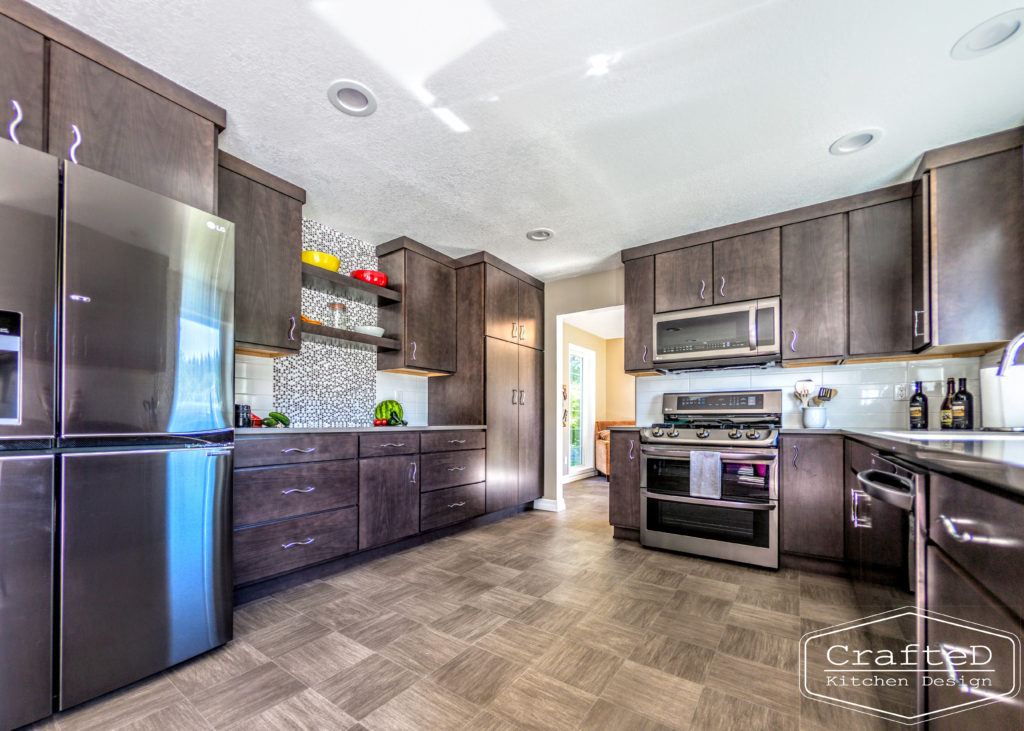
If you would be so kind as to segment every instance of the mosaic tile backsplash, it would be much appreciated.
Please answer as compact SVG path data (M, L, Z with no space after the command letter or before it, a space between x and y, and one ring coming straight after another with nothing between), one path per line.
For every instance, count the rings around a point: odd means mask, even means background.
M304 341L297 355L271 359L236 355L235 403L247 403L261 416L274 409L290 416L296 426L311 427L370 426L374 405L383 398L396 398L405 406L407 420L411 425L426 426L426 379L387 373L377 373L376 355L341 343L333 345ZM376 269L378 264L373 245L308 219L303 219L303 249L322 251L341 258L340 271L347 272L356 269ZM302 289L302 313L313 319L330 323L328 304L338 299L317 291ZM377 307L343 300L347 310L348 325L377 325Z

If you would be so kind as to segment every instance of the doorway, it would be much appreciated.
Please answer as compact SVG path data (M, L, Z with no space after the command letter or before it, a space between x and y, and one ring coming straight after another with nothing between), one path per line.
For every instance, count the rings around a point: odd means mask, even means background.
M596 351L570 343L568 357L568 397L566 405L568 424L564 434L567 441L564 454L566 461L565 474L575 477L594 473L594 451L593 436L595 420L596 396Z

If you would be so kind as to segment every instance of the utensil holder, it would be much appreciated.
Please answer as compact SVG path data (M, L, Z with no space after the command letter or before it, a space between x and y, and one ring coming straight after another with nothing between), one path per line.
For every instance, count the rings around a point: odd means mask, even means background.
M827 408L823 406L817 407L806 407L802 408L803 424L804 428L825 428L827 424Z

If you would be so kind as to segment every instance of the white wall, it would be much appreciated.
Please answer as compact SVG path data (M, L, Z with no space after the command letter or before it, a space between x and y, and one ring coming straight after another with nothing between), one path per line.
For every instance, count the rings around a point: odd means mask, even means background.
M691 373L674 376L644 377L636 379L636 420L641 426L661 422L661 395L667 392L761 389L783 389L783 427L802 427L800 403L792 394L795 381L811 378L818 387L835 387L839 392L837 398L828 405L829 427L909 428L908 402L893 400L896 384L908 384L911 393L914 381L921 380L929 403L929 427L938 428L938 412L943 398L946 377L967 377L969 390L974 395L976 428L980 428L980 412L979 357L915 360L805 368L781 368Z

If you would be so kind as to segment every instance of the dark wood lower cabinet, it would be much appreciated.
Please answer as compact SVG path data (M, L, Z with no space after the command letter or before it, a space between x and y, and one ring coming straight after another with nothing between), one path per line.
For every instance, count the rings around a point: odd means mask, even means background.
M640 530L640 449L639 430L612 430L611 435L609 485L609 523L617 527Z
M420 482L422 491L428 491L452 487L451 486L485 482L486 476L486 452L482 450L473 450L425 454L420 456L421 472Z
M234 582L236 586L271 577L294 569L328 560L355 550L357 546L357 508L350 507L243 529L234 531Z
M519 345L488 337L486 344L487 380L486 384L487 444L487 484L486 511L491 512L517 504L518 498L519 437L518 370Z
M516 501L520 504L541 498L543 493L543 401L543 352L528 347L518 346L519 397L518 410L518 496Z
M451 525L485 513L485 483L477 483L423 493L420 498L420 530L425 531L444 526Z
M780 499L781 521L781 548L783 552L841 561L844 556L844 505L843 472L844 446L842 436L786 436L781 437L780 460L781 494Z
M356 504L358 499L358 462L354 460L321 462L299 465L236 470L234 474L233 497L233 520L236 527L272 521Z
M419 526L419 456L406 456L383 457L360 460L359 495L359 548L364 549L387 544L418 532Z

